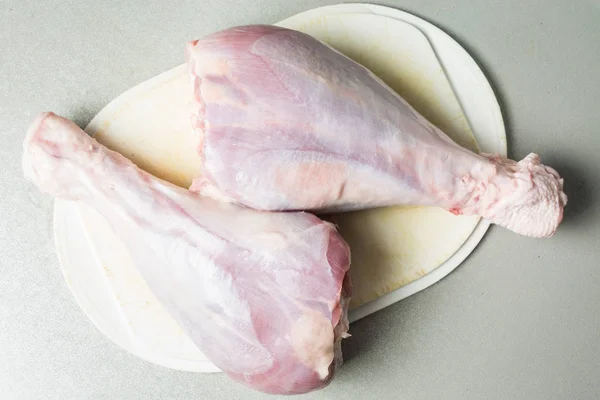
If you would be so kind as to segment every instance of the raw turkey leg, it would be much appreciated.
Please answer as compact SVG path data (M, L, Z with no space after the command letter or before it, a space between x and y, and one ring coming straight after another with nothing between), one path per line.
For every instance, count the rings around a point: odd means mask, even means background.
M311 210L338 211L403 204L438 206L457 214L477 214L518 233L536 237L552 236L561 221L567 199L562 190L564 182L553 169L542 165L535 153L518 162L495 155L475 154L458 145L418 113L403 99L367 69L306 34L273 26L247 26L229 29L190 43L186 50L194 94L192 124L199 135L199 151L204 161L204 171L191 188L203 194L264 210Z
M348 329L347 308L351 288L349 278L349 248L333 226L308 213L273 213L257 211L203 197L163 181L137 168L131 161L99 144L70 121L49 112L39 116L29 129L24 145L23 167L27 178L41 190L58 198L81 201L93 207L107 219L116 233L128 247L131 256L150 288L168 311L212 362L234 379L255 389L271 393L301 393L323 387L331 380L335 368L341 361L340 341Z

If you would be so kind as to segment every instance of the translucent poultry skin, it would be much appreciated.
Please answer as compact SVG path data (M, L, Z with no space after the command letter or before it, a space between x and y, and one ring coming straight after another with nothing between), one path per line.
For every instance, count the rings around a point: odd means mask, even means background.
M84 202L102 214L126 245L134 262L150 288L168 311L212 362L235 380L260 391L284 394L302 393L324 387L332 379L335 367L341 363L340 341L348 329L347 309L351 287L348 273L350 260L349 248L333 226L308 213L281 213L261 212L203 197L161 180L141 170L125 157L102 146L70 121L51 113L42 113L31 126L24 142L23 166L26 177L42 191L58 198Z
M301 210L342 211L394 205L421 205L442 207L456 214L478 215L523 235L545 237L553 235L561 221L567 199L563 191L563 181L555 170L541 164L538 156L532 153L519 163L496 155L479 155L459 146L417 112L403 99L367 69L326 45L304 33L273 26L253 25L228 29L189 43L186 52L193 91L192 122L199 139L198 150L204 162L204 174L196 179L191 189L219 199L239 203L259 210Z

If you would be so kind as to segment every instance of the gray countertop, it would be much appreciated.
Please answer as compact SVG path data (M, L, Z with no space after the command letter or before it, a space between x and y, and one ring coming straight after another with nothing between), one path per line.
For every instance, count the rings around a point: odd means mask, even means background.
M379 2L414 13L441 27L467 48L488 75L500 99L507 126L510 156L517 159L534 150L563 175L569 200L564 221L556 236L547 240L527 239L494 226L473 254L450 276L428 289L350 326L353 336L344 344L346 362L330 387L300 398L316 399L596 399L600 393L600 268L594 258L600 259L600 209L596 201L600 193L600 77L600 7L598 1L460 1L408 0ZM272 23L307 9L336 2L312 0L279 1L259 0L131 1L51 0L42 2L8 0L0 1L0 155L2 159L0 209L0 393L1 399L245 399L274 398L242 388L222 375L206 375L178 372L149 364L120 349L98 332L73 300L62 277L54 249L52 231L52 199L41 194L23 179L20 167L21 145L27 127L37 112L49 109L85 125L105 104L130 87L182 62L182 45L188 40L228 26L250 23Z

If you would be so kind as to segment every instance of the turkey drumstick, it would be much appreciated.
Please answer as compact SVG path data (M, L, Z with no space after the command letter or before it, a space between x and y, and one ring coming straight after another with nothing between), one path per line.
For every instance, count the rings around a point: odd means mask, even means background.
M27 178L41 190L61 199L82 201L101 213L128 248L131 258L150 288L165 308L213 363L234 379L258 390L273 393L301 393L323 387L331 380L335 366L341 362L340 342L348 330L347 309L351 287L349 279L349 248L333 226L308 213L274 213L257 211L203 197L161 180L141 170L125 157L102 146L70 121L49 112L39 116L29 129L24 145L23 167Z
M523 235L538 237L551 236L560 224L567 199L562 190L564 182L552 168L542 165L537 154L531 154L518 162L495 155L476 154L458 145L418 113L402 98L367 69L312 37L300 32L273 26L254 25L228 29L189 43L186 52L194 95L192 123L199 136L198 150L203 159L204 173L192 184L192 189L207 195L263 210L300 210L340 211L400 204L438 206L457 214L478 215Z

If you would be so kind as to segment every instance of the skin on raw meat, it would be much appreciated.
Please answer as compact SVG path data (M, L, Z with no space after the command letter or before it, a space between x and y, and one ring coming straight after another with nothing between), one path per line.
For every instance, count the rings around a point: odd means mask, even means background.
M198 135L198 151L203 159L204 173L194 181L191 189L205 195L262 210L294 210L343 211L394 205L421 205L442 207L456 214L478 215L518 233L535 237L552 236L560 223L567 198L563 191L563 181L555 170L541 164L539 156L533 153L518 162L493 154L476 154L458 145L423 117L401 97L367 69L307 34L275 26L253 25L228 29L189 43L186 52L193 91L192 124Z
M321 388L328 384L341 360L340 343L348 328L347 311L351 289L349 274L350 253L348 246L332 225L308 213L296 212L289 213L261 212L229 203L219 202L165 182L141 170L125 157L102 146L70 121L51 113L42 113L31 126L24 142L23 166L26 177L42 191L58 198L84 202L102 214L127 247L134 262L150 288L168 311L212 362L235 380L260 391L285 394L302 393Z

